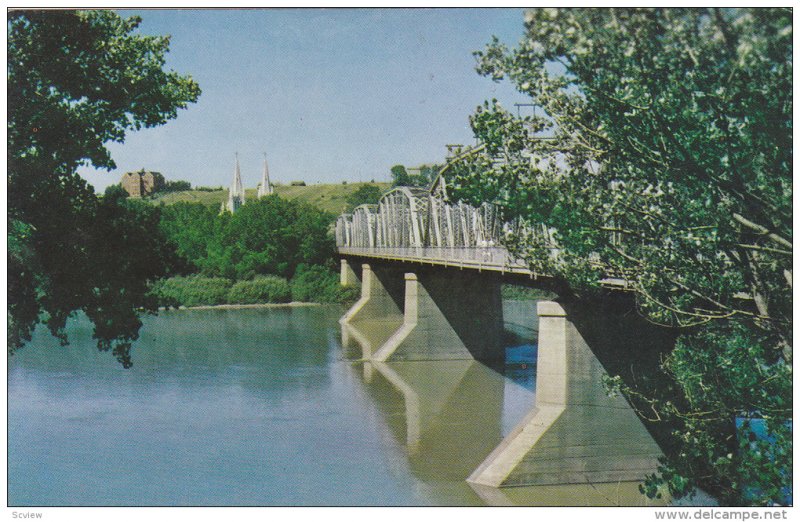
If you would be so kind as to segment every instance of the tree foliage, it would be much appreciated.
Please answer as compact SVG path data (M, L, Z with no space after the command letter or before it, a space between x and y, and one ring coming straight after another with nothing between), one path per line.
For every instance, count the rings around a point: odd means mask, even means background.
M152 195L164 194L168 193L175 192L187 191L192 189L190 181L178 180L173 181L166 181L163 186Z
M161 207L161 215L160 228L169 241L173 243L179 255L187 262L187 272L194 272L201 268L209 254L208 250L209 244L214 236L221 233L221 227L217 222L218 212L211 207L197 203L178 202L174 204Z
M390 168L392 180L392 187L401 186L408 186L410 183L410 178L405 166L401 165L396 165Z
M421 186L429 186L437 177L439 173L443 166L438 164L431 164L427 165L422 165L419 170L419 178L425 182Z
M391 168L392 186L405 186L424 187L428 186L433 182L441 168L441 165L432 164L430 165L423 165L417 169L415 168L407 168L402 165L396 165ZM418 174L411 174L407 170L418 170Z
M34 327L43 317L52 333L65 341L64 326L67 316L82 309L95 324L94 335L101 349L112 348L125 366L130 365L129 349L139 330L138 310L153 310L153 301L145 296L146 283L169 272L169 256L158 236L158 211L116 197L98 198L90 186L75 172L78 166L86 164L109 169L115 166L104 143L111 141L122 142L128 130L162 125L199 96L200 91L193 79L163 70L169 39L134 34L139 18L122 19L112 11L11 11L8 22L8 203L9 349L11 353L29 339Z
M354 286L341 286L338 273L324 266L316 265L309 266L305 265L300 265L291 281L291 289L292 299L296 301L324 303L351 303L356 301L360 294L360 287Z
M228 303L228 297L233 283L230 279L215 277L205 277L198 275L178 276L158 280L151 287L151 295L158 301L159 305L168 307L220 305Z
M352 211L356 207L363 204L376 204L378 203L383 192L379 186L372 184L364 184L351 194L347 196L346 203L347 201L348 211Z
M275 276L258 276L251 280L239 281L232 286L228 294L228 302L238 304L275 303L285 303L290 301L291 297L291 290L289 284L286 279Z
M515 50L495 41L477 55L479 72L497 80L508 78L544 112L537 116L516 117L495 102L483 104L470 119L481 146L462 156L453 169L451 194L470 202L495 201L507 219L517 219L551 233L511 237L508 242L539 271L561 276L577 295L592 296L604 276L622 277L635 289L640 312L653 322L686 330L663 367L684 399L678 403L630 395L675 424L674 443L658 475L649 478L644 489L653 496L665 485L678 497L701 485L726 503L782 502L779 484L791 484L790 439L786 423L791 419L792 217L792 17L789 9L539 9L526 13L526 35ZM734 430L737 419L765 419L773 456L749 442L747 423ZM558 259L546 254L552 240L562 249Z
M239 280L251 278L256 275L272 275L291 278L299 265L330 265L335 248L330 232L331 215L302 202L271 195L243 205L235 214L217 214L212 208L196 203L179 203L163 207L161 228L167 238L175 244L178 252L188 263L188 272L198 271L206 275Z

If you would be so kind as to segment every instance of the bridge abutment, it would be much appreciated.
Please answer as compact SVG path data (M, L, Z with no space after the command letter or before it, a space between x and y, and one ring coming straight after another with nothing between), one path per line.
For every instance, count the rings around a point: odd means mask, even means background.
M467 479L471 483L493 487L526 485L571 484L642 480L645 475L654 471L661 451L627 401L620 395L608 397L601 382L606 371L562 306L554 302L539 302L537 313L539 317L539 337L535 407ZM595 320L602 321L602 314L598 313Z
M376 361L403 360L463 360L499 361L504 359L501 338L503 327L502 307L499 277L490 275L478 278L460 271L432 270L405 273L404 317L402 326L371 357Z

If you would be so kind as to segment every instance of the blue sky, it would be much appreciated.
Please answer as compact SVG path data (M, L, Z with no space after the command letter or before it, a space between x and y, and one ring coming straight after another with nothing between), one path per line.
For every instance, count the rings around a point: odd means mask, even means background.
M255 187L260 177L263 153L267 153L273 182L305 181L309 183L351 181L388 180L390 167L443 161L448 143L473 143L468 117L481 102L495 97L508 108L527 100L506 82L498 84L475 73L473 51L482 49L494 34L512 47L523 35L523 10L518 9L323 9L123 11L122 15L139 14L142 19L141 33L173 35L166 67L195 78L203 91L201 99L164 126L129 133L124 144L108 144L118 168L111 172L83 168L79 171L100 191L120 178L123 172L144 168L162 172L168 180L187 180L196 186L228 186L233 170L234 152L239 153L244 186Z

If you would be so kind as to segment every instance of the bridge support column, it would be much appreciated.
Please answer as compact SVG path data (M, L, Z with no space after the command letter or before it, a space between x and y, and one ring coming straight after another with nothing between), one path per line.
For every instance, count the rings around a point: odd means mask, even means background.
M394 321L402 316L403 290L401 272L384 268L374 267L368 264L362 264L362 278L361 297L340 320L341 324L363 321L375 322L389 318Z
M500 281L496 276L484 275L478 277L471 272L437 270L405 274L405 296L403 324L371 358L376 361L399 360L439 360L474 359L487 361L504 359L504 353L501 346L503 323Z
M361 297L340 320L343 330L347 329L348 336L357 339L362 349L362 358L369 358L403 323L403 285L402 272L383 267L375 267L369 264L362 264Z
M346 259L341 259L340 262L341 263L340 270L340 282L341 286L351 286L359 283L360 279L358 274L352 263L351 263Z
M655 470L661 451L631 407L621 395L609 399L602 385L603 367L562 307L556 302L538 302L539 328L536 397L536 406L467 479L471 483L495 487L521 485L580 484L600 482L637 481ZM596 321L602 320L599 313Z

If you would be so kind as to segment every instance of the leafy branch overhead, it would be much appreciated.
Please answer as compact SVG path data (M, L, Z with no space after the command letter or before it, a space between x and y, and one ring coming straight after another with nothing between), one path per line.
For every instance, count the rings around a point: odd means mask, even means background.
M563 254L555 261L545 247L523 236L510 242L536 269L561 275L578 295L593 296L603 275L621 276L634 287L640 312L652 322L684 329L679 346L662 365L686 399L685 409L663 406L662 416L679 418L678 443L658 482L653 478L648 487L669 483L673 494L683 494L699 483L725 500L735 502L776 502L775 488L753 485L748 499L738 478L743 474L754 456L729 435L736 418L765 418L774 435L784 430L791 402L792 308L792 17L790 9L534 9L525 14L526 35L514 50L495 40L476 55L478 72L497 80L508 79L540 109L535 116L516 117L495 102L483 104L471 118L472 128L484 148L477 154L464 154L451 171L451 193L470 202L495 201L507 217L550 228ZM758 460L764 483L786 482L787 467L775 457ZM748 358L723 359L734 346L750 346ZM770 382L770 394L760 394L757 376ZM792 441L779 436L774 451L781 452ZM696 415L706 407L718 412L713 417ZM753 393L728 394L720 386ZM719 366L697 362L705 356Z
M200 87L189 77L163 69L170 38L137 34L138 17L123 19L112 11L41 11L11 11L8 20L8 100L9 346L12 351L28 340L36 323L44 319L52 332L65 340L63 328L68 315L82 309L96 325L94 334L101 348L115 347L118 358L128 366L130 342L138 337L138 310L154 307L145 297L147 282L168 273L171 253L147 226L157 223L156 211L114 198L101 201L75 171L83 163L110 170L115 166L104 144L123 141L127 131L164 124L200 97Z

